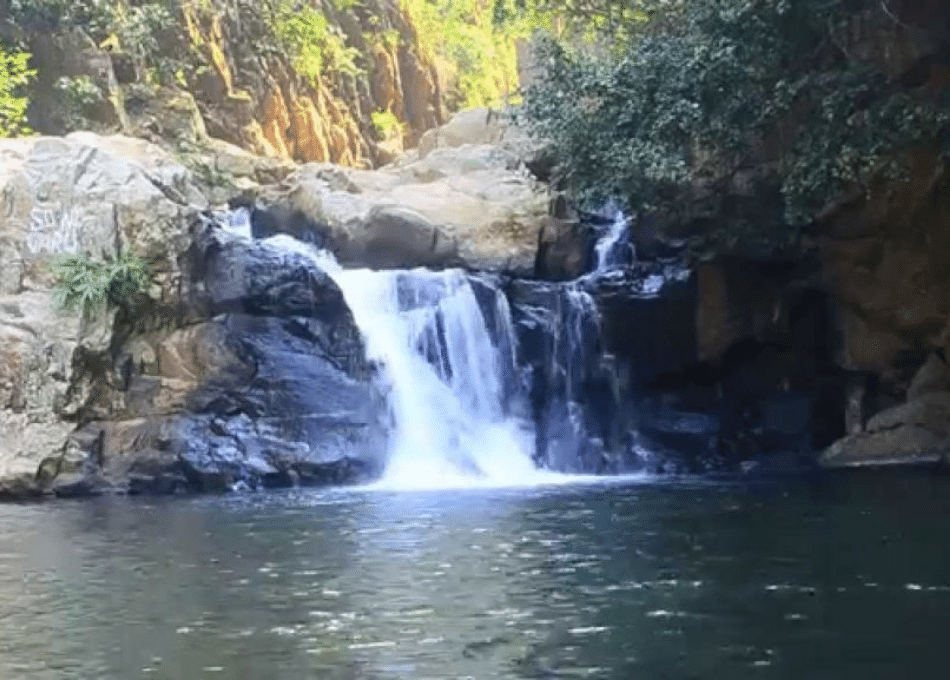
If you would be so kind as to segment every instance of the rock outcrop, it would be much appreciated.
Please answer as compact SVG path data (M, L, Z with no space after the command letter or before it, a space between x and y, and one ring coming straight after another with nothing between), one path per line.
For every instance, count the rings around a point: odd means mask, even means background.
M880 412L869 420L865 431L845 437L828 448L821 456L821 465L830 468L900 466L934 465L950 463L950 392L933 392Z
M372 474L380 464L374 389L359 336L338 287L308 259L233 234L226 222L213 216L196 174L156 146L142 140L78 133L62 138L31 138L0 142L3 217L0 226L0 497L148 491L163 492L351 480ZM51 262L65 253L106 261L121 251L145 260L152 275L152 287L108 312L64 313L53 305ZM280 170L226 149L202 162L230 162L250 184Z
M174 291L180 274L176 264L177 254L188 247L187 234L180 227L207 205L190 181L188 171L157 148L141 140L78 134L62 138L32 138L0 141L0 182L2 186L0 234L0 345L3 356L0 419L0 479L35 474L42 460L62 454L65 436L79 419L87 388L82 376L85 363L93 363L108 351L112 337L113 314L64 315L55 310L50 293L49 263L60 254L85 252L94 259L112 256L122 248L150 261L156 270L155 299L161 301Z
M88 422L72 436L67 447L86 451L86 472L122 491L159 493L351 482L377 475L382 464L383 433L376 418L381 411L357 328L337 286L309 258L230 233L213 220L201 220L192 253L193 270L189 271L187 309L198 318L137 334L113 348L111 366L98 378L96 397L86 404ZM101 462L90 471L89 459Z
M377 268L448 267L455 266L531 277L541 267L549 278L572 278L580 274L587 263L586 240L577 223L551 217L549 188L534 177L525 164L534 149L525 144L523 133L485 109L459 113L450 124L431 133L427 149L409 151L396 162L374 172L321 164L305 164L280 187L261 196L270 216L258 216L259 223L274 231L295 231L288 223L301 217L312 225L315 238L334 252L340 262Z

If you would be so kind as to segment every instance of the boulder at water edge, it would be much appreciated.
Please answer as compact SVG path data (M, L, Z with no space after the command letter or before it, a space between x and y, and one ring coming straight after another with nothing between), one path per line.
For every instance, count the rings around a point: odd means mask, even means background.
M931 392L898 406L887 409L877 414L868 421L866 431L845 437L828 448L821 457L821 464L828 468L927 465L950 462L950 392Z

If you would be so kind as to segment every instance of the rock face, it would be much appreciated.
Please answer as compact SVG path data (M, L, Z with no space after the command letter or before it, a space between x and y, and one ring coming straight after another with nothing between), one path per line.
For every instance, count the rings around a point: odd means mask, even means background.
M265 229L302 234L288 222L299 218L311 224L312 237L334 251L341 263L366 265L374 268L461 267L530 276L540 267L552 278L571 278L580 274L586 264L586 243L576 224L550 216L548 190L527 171L520 131L493 120L486 109L459 114L451 124L434 132L428 151L409 152L398 162L376 171L349 170L329 165L304 165L278 191L262 196L268 209L255 221ZM468 143L494 138L498 143Z
M0 429L0 497L88 495L107 491L160 492L352 481L378 472L383 436L375 421L379 409L360 338L338 288L308 257L236 235L210 213L193 173L155 146L140 140L79 133L62 138L34 138L0 142L3 219L0 223ZM53 257L74 252L96 259L113 257L121 249L145 259L154 275L152 289L113 312L82 315L57 311L52 304L50 264Z
M174 289L179 275L175 258L188 241L180 226L205 205L204 200L194 189L187 170L157 148L141 140L78 134L62 138L33 138L0 141L0 182L3 188L0 227L0 342L2 373L0 395L0 478L32 477L44 458L62 455L65 438L79 416L86 388L83 363L102 356L110 344L112 315L84 316L58 314L51 303L49 262L59 254L85 252L96 260L125 248L153 263L156 273L155 298L161 300Z
M124 21L137 25L134 34L115 29L115 11L110 7L47 18L33 7L16 8L4 14L4 36L26 44L38 76L30 94L30 125L45 134L61 134L79 128L144 137L180 151L204 145L211 139L224 140L256 154L300 162L329 162L358 167L374 167L388 161L405 147L414 146L424 132L446 121L449 107L460 100L463 69L451 50L442 50L411 9L390 0L345 5L328 1L304 2L231 3L213 0L198 3L181 1L123 7ZM502 59L486 68L502 78L483 78L484 83L518 81L514 61ZM490 30L490 9L467 19L487 35ZM319 54L298 54L301 31ZM395 122L391 129L379 129L373 114ZM494 83L490 100L507 93Z

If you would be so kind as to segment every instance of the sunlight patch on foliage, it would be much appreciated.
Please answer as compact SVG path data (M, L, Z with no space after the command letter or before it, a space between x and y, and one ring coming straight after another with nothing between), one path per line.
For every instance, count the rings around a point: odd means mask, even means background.
M29 54L17 51L11 52L0 50L0 136L9 137L31 133L26 120L26 112L28 105L28 99L24 94L24 90L29 84L35 75L35 71L28 68Z

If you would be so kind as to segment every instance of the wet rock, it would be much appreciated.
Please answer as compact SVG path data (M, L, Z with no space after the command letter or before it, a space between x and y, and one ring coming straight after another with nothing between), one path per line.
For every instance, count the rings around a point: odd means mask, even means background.
M506 288L518 343L518 364L523 372L523 382L527 389L531 415L536 428L536 459L546 467L567 472L618 472L620 463L604 451L618 452L623 431L618 381L622 380L622 373L602 351L599 314L592 296L578 284L558 284L514 279Z
M198 272L209 294L213 314L225 312L241 312L260 315L316 317L334 319L349 313L340 290L328 275L307 255L261 241L226 237L220 230L210 229L210 235L201 241L199 247L203 249L203 261Z
M851 435L836 442L821 455L820 462L825 467L868 467L934 464L947 461L950 450L950 392L934 392L922 396L910 402L882 411L869 420L866 432Z
M695 278L690 268L678 265L642 265L622 276L606 277L599 280L593 292L602 320L602 332L605 349L630 364L633 379L641 383L647 383L660 374L680 371L697 361L699 352L696 323L697 309L697 291Z
M378 419L382 410L364 357L362 343L345 307L340 318L323 319L237 314L226 315L156 340L160 357L171 357L163 363L176 378L136 375L127 386L108 396L114 419L91 423L73 437L99 464L110 483L131 493L174 493L184 491L226 491L240 483L252 488L287 486L297 483L342 483L368 479L380 472L385 448L384 433ZM175 384L181 397L171 402L163 395L162 385Z
M44 489L37 481L35 476L31 475L19 474L21 475L6 476L0 480L0 501L18 501L37 500L43 497L45 493Z
M950 369L941 351L940 355L936 353L930 355L915 375L907 391L907 402L914 401L927 394L950 391Z
M910 426L896 430L880 432L874 435L864 434L853 435L832 445L819 457L822 467L831 468L933 465L945 460L945 452L950 448L950 439L923 428Z
M49 487L48 492L59 498L86 498L100 496L114 491L112 485L97 473L84 473L76 472L57 476Z

